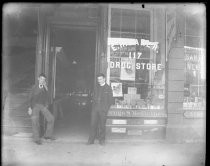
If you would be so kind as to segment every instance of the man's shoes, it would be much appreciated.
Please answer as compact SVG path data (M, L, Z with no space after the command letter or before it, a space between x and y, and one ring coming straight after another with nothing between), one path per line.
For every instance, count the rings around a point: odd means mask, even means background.
M51 137L45 136L44 139L49 140L56 140L56 138L55 137Z
M99 141L99 144L103 146L105 146L105 141Z
M42 144L41 140L36 140L38 141L34 141L37 145L41 145Z

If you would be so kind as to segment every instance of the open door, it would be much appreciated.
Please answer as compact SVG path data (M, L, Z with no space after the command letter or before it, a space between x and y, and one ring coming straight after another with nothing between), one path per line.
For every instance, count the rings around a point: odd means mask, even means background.
M97 48L96 43L97 37L97 33L95 28L84 27L78 28L55 26L52 31L51 44L51 50L52 54L51 67L52 82L51 87L53 94L53 100L57 105L55 108L57 109L56 113L55 118L56 116L55 130L55 134L59 137L67 138L66 135L76 135L83 138L87 139L88 135L89 126L90 120L91 104L91 100L95 81L96 67L96 62Z

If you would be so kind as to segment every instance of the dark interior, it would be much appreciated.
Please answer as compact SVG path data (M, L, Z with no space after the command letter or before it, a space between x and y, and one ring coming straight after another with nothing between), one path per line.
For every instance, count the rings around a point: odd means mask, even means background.
M87 29L67 29L59 28L54 31L54 41L56 47L60 48L57 54L56 63L56 69L55 98L58 102L60 106L58 112L58 117L55 124L55 134L62 138L69 134L76 137L81 137L86 138L88 134L90 118L91 102L91 98L93 91L94 84L95 64L96 35L96 31ZM59 113L60 110L62 110L63 114Z

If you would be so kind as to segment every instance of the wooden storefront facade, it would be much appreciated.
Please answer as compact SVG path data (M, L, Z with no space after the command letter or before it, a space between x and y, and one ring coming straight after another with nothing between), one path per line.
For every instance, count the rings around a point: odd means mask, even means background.
M92 29L96 33L95 54L95 75L100 72L105 73L108 83L113 87L115 98L115 105L109 110L107 122L107 137L111 139L125 139L154 140L164 140L166 139L178 141L192 140L204 140L204 128L205 110L202 111L201 116L188 119L185 116L189 114L183 109L185 73L185 51L184 47L185 27L185 19L180 11L175 8L169 8L156 5L147 5L138 4L131 5L121 4L68 4L50 5L40 5L38 20L38 32L36 64L36 76L43 71L48 77L48 82L51 92L51 96L53 101L55 90L55 46L53 43L53 34L56 28L87 29ZM130 64L133 71L124 71L121 66L123 62ZM148 93L152 94L148 98Z

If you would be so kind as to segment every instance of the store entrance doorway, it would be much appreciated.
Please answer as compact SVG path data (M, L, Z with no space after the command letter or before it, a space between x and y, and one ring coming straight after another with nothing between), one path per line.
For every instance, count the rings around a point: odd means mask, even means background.
M96 45L96 30L88 28L73 28L55 28L53 32L53 42L55 53L55 72L54 95L54 100L56 104L55 125L55 136L61 139L82 140L86 140L88 139L92 98L95 79Z

